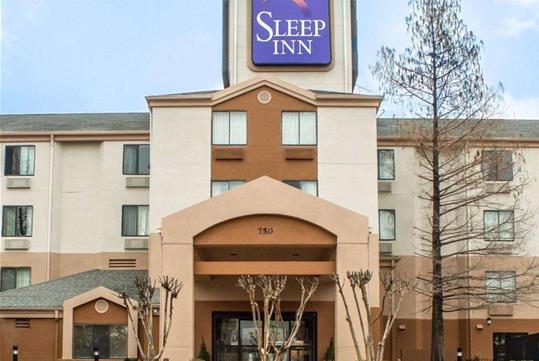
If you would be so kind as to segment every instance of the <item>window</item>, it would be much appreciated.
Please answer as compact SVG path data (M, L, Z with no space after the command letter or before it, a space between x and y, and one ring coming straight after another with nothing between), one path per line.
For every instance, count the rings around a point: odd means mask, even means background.
M28 267L2 267L0 270L0 291L5 291L22 287L30 286L31 282L31 269Z
M3 213L2 236L7 237L32 237L33 210L33 206L3 206Z
M384 210L379 210L379 224L380 240L389 241L396 239L396 231L395 214L395 210L389 209Z
M282 145L316 145L317 141L317 125L316 112L282 112Z
M311 195L316 196L318 195L318 185L317 181L302 181L290 180L286 180L282 182L300 190Z
M508 271L508 272L487 271L485 274L486 300L489 303L512 303L516 302L516 276L515 272Z
M212 144L217 145L245 145L247 142L247 116L246 112L232 111L234 112L214 112L212 119Z
M149 219L148 215L149 211L149 206L145 205L124 205L122 209L122 236L147 236L149 233Z
M255 325L252 319L251 313L244 313L240 312L236 313L213 312L213 327L212 338L213 360L220 361L240 360L249 361L259 360L256 344L255 331ZM285 360L296 361L313 361L318 359L316 353L317 346L316 333L316 313L309 312L305 312L299 328L297 336L292 343L289 354L285 355ZM291 327L295 322L293 313L283 312L283 328L279 327L275 329L276 343L283 342L284 338L283 332L288 335Z
M528 338L528 333L493 333L493 361L520 360L525 360L533 357L529 354L530 350L533 350L535 345L531 344L534 338ZM526 356L528 353L529 357Z
M226 181L212 181L211 184L211 196L214 197L222 193L240 186L246 183L244 180L228 180Z
M4 174L11 176L34 176L35 156L35 146L31 145L26 146L5 146L5 153Z
M395 180L395 169L394 150L380 149L382 150L378 150L378 180Z
M128 175L148 175L150 171L149 156L150 149L148 144L141 144L137 145L124 145L123 156L123 174Z
M492 211L484 211L483 215L483 219L485 236L484 236L486 240L495 241L510 241L514 240L514 212L507 210L496 210Z
M513 170L512 151L483 151L482 156L482 168L485 180L490 181L513 181Z
M101 359L120 358L124 359L127 355L127 325L97 325L79 324L74 326L74 337L73 354L74 358L93 358L93 351L96 346L99 350Z

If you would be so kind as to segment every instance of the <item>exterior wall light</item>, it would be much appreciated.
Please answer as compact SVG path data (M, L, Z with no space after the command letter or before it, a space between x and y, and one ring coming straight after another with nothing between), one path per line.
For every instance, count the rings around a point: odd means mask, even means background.
M492 320L491 317L489 317L486 319L487 325L491 325L492 324Z

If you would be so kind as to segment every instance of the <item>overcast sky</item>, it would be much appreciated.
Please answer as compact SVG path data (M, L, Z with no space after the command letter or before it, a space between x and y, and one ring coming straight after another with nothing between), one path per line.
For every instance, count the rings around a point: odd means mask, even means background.
M0 113L45 113L146 111L145 95L221 88L221 0L1 0L1 44ZM491 84L502 82L505 88L505 117L539 118L539 0L463 0L465 21L485 43L484 58L484 71ZM407 40L404 19L407 13L407 0L358 0L359 63L360 73L358 81L363 93L378 93L378 87L371 77L369 67L375 63L377 50L384 44L401 49ZM392 107L387 104L383 116L393 116Z

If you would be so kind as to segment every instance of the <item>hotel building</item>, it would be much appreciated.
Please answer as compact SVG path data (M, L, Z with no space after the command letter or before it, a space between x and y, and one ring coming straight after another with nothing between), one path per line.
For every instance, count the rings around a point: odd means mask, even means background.
M343 306L328 275L367 268L375 274L370 286L371 306L379 307L379 273L394 270L411 276L428 271L429 261L415 255L419 243L414 228L425 215L417 196L417 162L414 145L401 129L412 120L376 118L383 97L353 93L357 78L356 0L320 0L302 8L292 1L276 8L271 1L223 0L223 90L146 96L149 113L0 115L2 236L1 240L0 359L10 360L13 345L18 347L21 361L91 359L94 345L99 347L103 359L137 358L137 348L126 310L111 289L132 283L135 277L173 275L185 284L177 303L165 357L172 361L193 360L203 339L213 360L256 360L248 298L235 284L238 276L259 274L320 276L320 287L307 307L300 334L290 351L289 360L322 361L332 338L338 361L356 359ZM539 310L518 300L492 298L488 309L451 313L446 320L446 357L452 359L457 348L463 348L466 358L503 359L505 342L518 335L539 333ZM431 318L420 296L409 296L387 346L386 360L428 360ZM539 126L533 121L506 120L491 141L509 154L516 148L523 152L532 182L524 192L530 201L539 190ZM292 276L284 297L284 311L294 311L297 290ZM500 273L511 272L511 260L501 259L489 271L494 281ZM528 253L534 255L537 230L533 230Z

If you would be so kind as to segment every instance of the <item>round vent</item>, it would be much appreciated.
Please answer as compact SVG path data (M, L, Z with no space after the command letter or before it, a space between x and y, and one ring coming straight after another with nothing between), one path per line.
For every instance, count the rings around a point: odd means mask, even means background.
M261 104L267 104L271 101L272 97L270 92L266 91L260 91L257 96L258 100Z
M103 300L98 300L95 304L95 309L97 312L102 314L107 312L109 308L109 305L107 301Z

